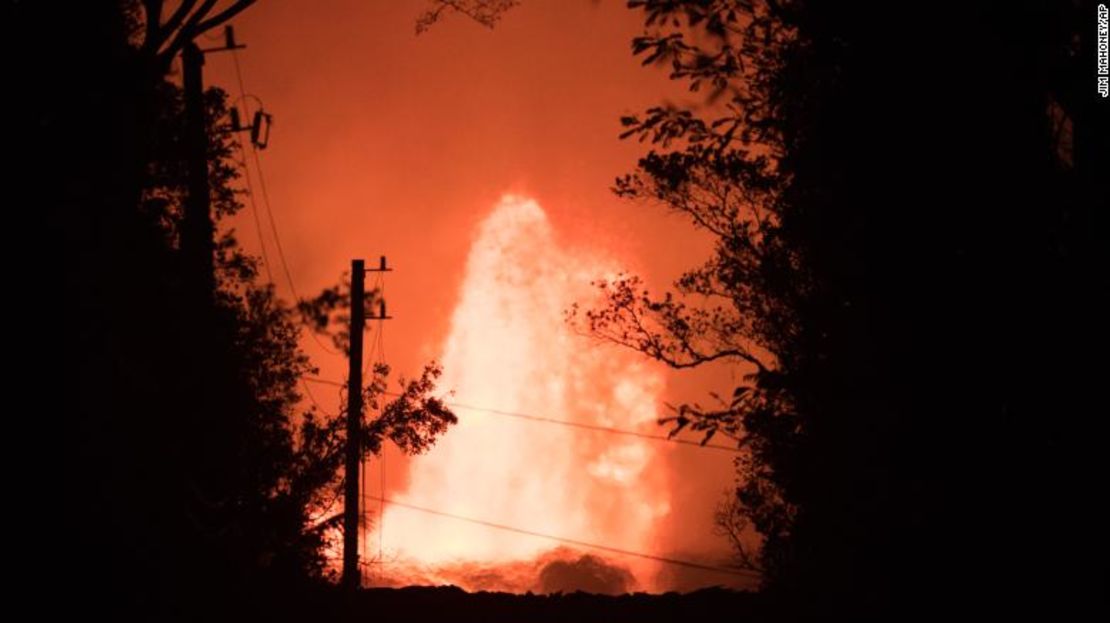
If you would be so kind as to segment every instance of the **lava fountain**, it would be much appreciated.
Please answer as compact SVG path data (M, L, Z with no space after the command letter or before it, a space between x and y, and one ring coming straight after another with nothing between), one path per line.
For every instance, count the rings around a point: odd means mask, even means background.
M578 589L614 592L652 589L655 562L611 551L654 552L656 526L670 512L664 449L652 440L507 416L519 413L567 422L658 434L656 423L663 385L662 374L635 353L577 335L565 320L565 311L574 303L594 303L598 294L589 282L615 273L614 260L595 253L561 247L543 210L534 200L506 195L481 224L474 237L458 299L441 355L444 372L440 388L448 393L460 420L428 453L411 461L408 489L390 496L399 504L387 504L382 522L385 547L384 583L452 583L471 590L544 591ZM583 543L604 545L608 551L582 547Z

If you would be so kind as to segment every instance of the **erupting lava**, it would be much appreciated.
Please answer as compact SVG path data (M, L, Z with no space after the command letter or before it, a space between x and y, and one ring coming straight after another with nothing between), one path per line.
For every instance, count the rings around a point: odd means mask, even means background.
M671 508L661 447L649 440L509 417L488 410L521 413L578 423L655 433L663 378L635 354L576 335L563 319L572 302L590 303L598 294L589 282L615 272L611 260L559 247L545 213L534 200L506 195L479 227L471 247L459 296L441 358L444 369L441 388L449 392L460 420L427 454L412 461L408 490L390 497L405 504L539 534L637 552L655 552L654 529ZM654 562L584 547L388 504L383 517L386 583L451 583L470 589L548 592L552 590L653 590Z

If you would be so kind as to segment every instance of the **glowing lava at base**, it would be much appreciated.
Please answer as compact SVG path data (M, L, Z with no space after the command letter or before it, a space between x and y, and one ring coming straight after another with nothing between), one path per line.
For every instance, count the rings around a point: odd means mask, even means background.
M441 389L449 391L460 421L427 454L412 461L408 491L390 496L400 503L499 526L486 525L389 504L383 517L385 550L384 583L455 584L470 590L623 592L629 590L653 590L654 562L535 536L544 535L635 552L654 553L654 529L671 508L662 447L649 440L506 416L498 411L657 434L657 407L663 387L662 375L637 355L575 334L563 315L573 303L591 304L598 293L589 282L614 274L612 259L559 247L544 210L533 200L507 195L481 224L472 244L458 301L441 357L444 369Z

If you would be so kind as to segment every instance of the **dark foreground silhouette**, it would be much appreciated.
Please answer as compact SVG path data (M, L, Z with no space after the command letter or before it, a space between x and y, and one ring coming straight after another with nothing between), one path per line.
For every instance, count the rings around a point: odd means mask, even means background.
M769 621L770 600L764 596L718 588L708 588L689 593L644 594L640 593L612 596L579 592L544 595L483 592L469 593L455 586L365 589L349 597L323 591L301 605L318 604L303 612L303 620L326 621L403 620L428 621L518 621L522 622L571 621L582 623L594 621L680 621L726 613L736 621Z

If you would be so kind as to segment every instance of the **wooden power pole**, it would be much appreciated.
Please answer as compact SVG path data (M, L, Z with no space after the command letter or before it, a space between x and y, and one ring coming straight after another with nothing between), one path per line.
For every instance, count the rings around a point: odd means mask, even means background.
M360 439L362 424L362 366L365 317L364 285L365 275L364 260L352 260L351 273L350 348L349 354L348 399L347 411L344 510L344 529L342 585L351 590L357 589L361 583L358 549L359 523L359 470L361 462L361 448Z
M180 245L191 276L206 296L211 297L215 290L214 258L215 244L215 227L211 211L208 163L209 141L203 82L203 67L206 53L230 51L246 48L236 43L233 29L229 25L225 29L225 46L201 50L192 40L184 46L181 53L185 125L185 146L187 162L187 194L181 226ZM252 128L240 128L236 122L234 130L251 129L253 143L262 124L261 118L266 115L260 111Z
M352 260L351 271L351 303L347 422L347 435L345 459L344 526L342 586L352 591L360 587L362 578L358 552L361 511L359 474L362 460L361 435L363 415L362 382L363 336L366 318L365 307L365 272L391 272L385 256L381 256L378 268L365 269L364 260ZM372 312L370 318L382 321L392 318L387 315L384 299L379 298L379 311L376 317Z

